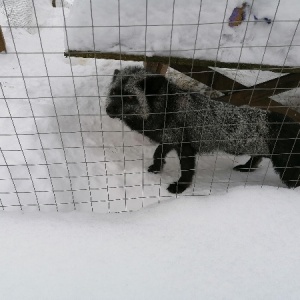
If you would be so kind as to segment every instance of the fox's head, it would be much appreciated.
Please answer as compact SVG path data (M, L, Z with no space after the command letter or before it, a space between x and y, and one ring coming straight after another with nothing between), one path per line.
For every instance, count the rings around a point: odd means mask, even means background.
M122 70L115 70L109 91L106 111L109 116L113 118L118 118L125 121L131 118L139 118L146 120L152 112L151 101L154 97L162 93L160 91L166 81L165 77L161 75L152 75L146 72L145 68L137 67L127 67Z

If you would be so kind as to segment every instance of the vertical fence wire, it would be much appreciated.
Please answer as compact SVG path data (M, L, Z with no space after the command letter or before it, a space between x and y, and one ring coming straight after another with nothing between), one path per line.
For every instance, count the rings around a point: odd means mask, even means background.
M74 78L74 74L72 62L71 58L69 56L69 61L72 78L72 82L74 90L74 94L76 102L77 114L78 117L80 130L79 130L81 138L82 146L84 157L84 161L86 172L88 182L89 200L91 207L91 211L93 211L93 201L91 189L89 172L88 167L87 161L86 150L83 135L83 131L81 117L79 107L78 97L77 95L76 86ZM67 49L71 49L69 47L69 42L68 35L66 18L64 8L64 0L62 0L62 11L64 23L66 39ZM83 204L86 201L82 201Z
M127 209L127 195L126 176L126 168L125 149L125 127L123 121L122 124L122 142L123 162L123 184L124 190L125 212ZM121 33L121 4L120 0L118 0L118 22L119 26L118 30L119 46L120 66L121 71L123 67L122 64L122 52ZM121 95L120 93L122 104L122 120L124 117L124 113L123 115L124 110L123 91L123 78L121 74Z
M8 13L5 2L3 2L5 12L12 39L13 46L15 50L15 52L18 62L25 90L27 99L30 107L31 113L33 117L40 144L42 149L44 158L47 165L47 162L45 152L42 146L42 143L38 128L34 114L26 83L23 71L20 60L15 42L15 41L12 28L11 29ZM33 188L37 206L39 211L41 210L38 196L34 181L32 175L21 143L11 114L10 109L4 95L4 91L2 87L1 85L1 87L2 91L5 102L10 115L13 126L17 137L20 148L21 149L24 160L27 167L30 178ZM48 171L48 175L50 178L50 174ZM15 193L19 193L18 191Z
M98 102L100 115L99 114L100 122L100 126L102 145L104 159L105 177L106 186L107 200L107 205L108 213L110 213L110 199L109 188L108 179L107 162L107 158L105 146L105 142L103 130L103 115L101 103L101 95L99 83L99 77L97 63L96 58L94 58L94 63L96 75L97 89L99 100ZM92 28L93 46L95 52L96 51L95 38L94 24L93 11L92 0L90 0L90 12L91 16Z

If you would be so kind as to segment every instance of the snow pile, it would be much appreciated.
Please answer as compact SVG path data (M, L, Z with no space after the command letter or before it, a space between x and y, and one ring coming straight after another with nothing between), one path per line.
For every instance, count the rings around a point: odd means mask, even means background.
M1 298L13 300L49 299L152 299L193 299L220 300L261 299L265 300L300 299L300 262L299 258L300 238L300 212L299 191L278 190L270 187L263 190L256 188L236 189L223 196L214 196L198 198L182 198L134 213L104 215L75 213L56 214L32 214L0 213L0 277Z
M1 12L8 18L10 26L24 28L30 33L34 33L36 31L32 28L37 26L36 22L34 22L34 9L32 0L19 0L17 6L15 0L0 0L0 12Z
M300 60L300 53L299 49L300 39L299 17L300 5L299 0L270 0L248 1L250 11L246 16L246 20L238 27L228 27L228 20L235 7L240 7L244 1L240 0L223 0L215 2L208 0L191 0L187 2L183 0L151 0L147 1L135 0L114 0L109 2L102 0L83 0L75 2L67 22L67 35L66 48L72 50L114 52L120 52L143 55L146 51L147 55L173 56L230 62L237 62L292 66L299 66ZM267 23L264 18L272 20L271 24Z

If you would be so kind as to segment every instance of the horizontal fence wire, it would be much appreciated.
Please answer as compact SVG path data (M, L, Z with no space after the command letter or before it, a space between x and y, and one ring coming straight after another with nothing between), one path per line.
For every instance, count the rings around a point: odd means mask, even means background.
M145 1L144 24L122 25L122 1L118 0L117 26L98 25L95 19L94 0L88 0L90 26L68 25L69 8L63 6L51 9L60 12L59 24L48 25L39 15L40 5L37 0L23 1L26 6L26 24L17 26L10 9L9 1L4 0L0 7L6 23L1 24L7 46L7 53L0 53L4 66L0 75L0 209L4 211L81 211L109 213L130 212L180 195L167 192L168 185L177 180L180 173L179 159L189 157L181 154L185 143L184 130L195 129L203 133L210 130L215 124L189 124L190 112L197 112L205 118L211 113L210 109L184 109L171 112L166 110L159 112L164 118L163 137L166 133L167 118L181 114L183 125L167 128L182 131L179 156L173 151L167 156L165 169L159 174L149 173L147 169L153 163L153 155L157 144L145 137L150 130L142 127L141 134L133 131L122 122L111 118L106 113L107 101L114 70L133 65L147 67L148 58L157 53L147 48L150 28L170 28L170 43L168 48L160 51L170 62L163 62L170 66L166 75L168 89L165 93L149 95L165 97L167 105L174 97L205 95L208 101L226 96L226 103L235 103L235 94L248 92L247 105L268 110L285 109L281 126L295 123L289 117L293 111L300 112L300 77L293 87L283 85L287 59L292 48L300 47L297 43L299 20L277 20L278 3L266 43L255 46L244 43L249 27L254 21L248 17L243 38L240 46L223 44L221 39L223 31L228 26L227 1L223 19L216 22L202 23L203 1L199 0L197 23L175 23L176 0L172 0L172 22L167 24L149 24L149 0ZM216 151L196 156L195 175L191 186L183 193L184 197L198 197L224 193L234 187L265 186L285 187L276 173L270 159L264 159L256 171L241 173L233 170L234 166L246 163L250 156L229 155L219 150L226 140L215 138ZM65 57L66 50L70 49L69 29L90 28L92 46L91 52L99 52L95 40L98 28L116 28L118 32L117 50L120 60L108 60L92 58ZM239 56L236 69L224 70L230 74L231 85L215 89L214 85L223 71L218 69L218 54L225 49L239 49ZM122 28L136 28L144 29L144 49L132 49L123 51L122 40ZM205 25L217 25L221 26L220 37L215 47L198 47L199 29ZM195 26L194 47L175 49L173 31L181 26ZM282 48L286 56L284 61L276 70L276 74L263 71L264 59L268 48ZM294 24L294 30L290 44L269 45L275 24ZM262 53L259 69L241 72L243 50L251 48L261 49ZM216 50L215 63L201 71L196 64L196 51ZM191 53L190 65L179 73L172 61L175 52L177 56L186 52ZM291 138L292 147L280 153L291 159L292 155L300 154L297 144L300 138L299 134ZM143 62L129 62L121 60L124 54L144 55ZM204 74L210 78L207 85L192 79ZM268 93L264 103L254 99L258 93ZM194 140L188 141L197 144L200 152L203 145L210 140ZM185 88L174 94L170 88L173 83ZM274 102L285 94L294 101L289 102ZM227 121L224 116L221 127L225 129L235 124ZM246 87L240 78L246 75L252 78ZM271 153L258 153L263 156L276 156L275 147ZM124 93L122 85L118 97L123 104ZM293 169L288 163L283 167L286 173ZM272 85L261 86L261 82L272 80ZM278 133L275 144L285 139ZM248 126L259 126L255 123L247 122ZM135 115L122 113L122 117ZM159 114L150 111L149 116ZM49 41L44 37L49 33ZM173 143L163 143L167 146ZM259 155L255 152L251 156Z

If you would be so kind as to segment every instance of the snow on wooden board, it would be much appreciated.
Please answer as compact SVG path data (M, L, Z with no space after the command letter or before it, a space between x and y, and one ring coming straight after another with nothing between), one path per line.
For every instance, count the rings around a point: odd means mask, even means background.
M148 0L114 0L110 1L102 0L82 0L75 1L69 17L66 22L67 28L67 37L66 46L67 50L84 51L94 51L120 53L144 55L146 50L146 56L168 56L206 60L216 60L224 62L236 62L285 66L300 66L300 29L299 22L300 4L299 0L259 0L255 1L229 0L212 1L208 0ZM244 8L243 15L244 21L238 26L229 26L229 19L233 16L235 8L242 7L245 2Z

